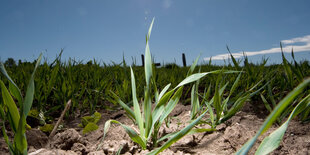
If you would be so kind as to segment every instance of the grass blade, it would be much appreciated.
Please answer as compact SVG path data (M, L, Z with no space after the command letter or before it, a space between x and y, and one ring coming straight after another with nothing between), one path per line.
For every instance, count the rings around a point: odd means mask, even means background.
M39 66L42 56L42 54L40 54L39 58L37 60L34 70L32 74L29 82L27 88L26 95L24 101L24 105L23 103L24 107L23 110L24 110L23 112L26 118L32 106L33 98L35 89L34 82L34 76L38 66Z
M153 25L154 21L154 17L152 21L152 22L149 28L149 30L147 36L146 44L145 53L145 58L144 62L145 66L144 65L145 69L145 76L147 87L149 87L152 74L152 63L150 51L149 45L149 41Z
M161 91L159 95L158 100L160 100L167 91L171 85L171 83L169 83L169 84L165 86L163 90Z
M23 98L22 97L21 92L20 90L8 74L3 64L1 62L0 64L0 70L3 74L9 81L12 85L11 86L10 91L11 89L13 93L11 94L20 102L18 103L22 103Z
M135 119L138 124L139 130L140 130L140 134L141 134L143 138L144 136L144 126L142 118L141 113L140 107L136 96L136 90L135 79L134 74L132 68L130 68L131 70L131 75L132 91L133 102L134 108L134 113Z
M108 131L110 127L111 123L119 124L120 125L124 128L126 132L134 142L138 143L143 149L146 149L146 144L142 137L140 137L138 133L129 127L123 124L118 121L114 120L109 120L107 121L106 122L104 128L104 134L100 144L97 148L97 150L99 150L106 135L106 134Z
M187 76L192 75L192 74L194 70L197 65L198 61L200 57L200 54L195 60L193 64L191 66L187 74Z
M122 108L124 108L124 109L128 115L132 118L135 118L135 115L132 109L125 104L114 92L110 91L110 92L115 100L117 101Z
M303 100L299 102L291 113L289 117L286 122L282 124L279 128L272 132L269 136L264 138L264 139L258 148L255 154L258 155L263 154L267 154L271 152L277 148L280 144L282 140L288 126L291 119L295 117L294 116L298 115L303 110L307 103L307 101L310 97L310 95L309 95L303 99ZM310 103L308 100L308 104Z
M175 93L169 101L165 107L165 109L162 115L161 116L159 123L160 122L161 125L162 123L168 116L174 108L176 105L178 103L183 91L183 87L180 87Z
M310 83L310 79L306 79L300 84L283 99L280 102L274 109L264 122L263 124L255 136L244 145L236 154L239 155L243 155L247 154L247 153L254 144L257 138L267 130L280 115L285 109L294 99L298 95L302 92L305 87Z

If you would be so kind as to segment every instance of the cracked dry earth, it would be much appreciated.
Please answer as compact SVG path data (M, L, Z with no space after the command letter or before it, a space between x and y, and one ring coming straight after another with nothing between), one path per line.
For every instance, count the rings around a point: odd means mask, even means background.
M109 119L115 119L129 126L134 126L131 120L127 118L123 111L113 113L111 112L102 112L102 118L99 124L99 129L93 132L83 135L81 129L77 127L79 120L74 120L65 124L67 129L59 133L47 144L47 136L38 129L34 129L27 131L27 135L29 148L29 155L110 155L115 154L122 146L121 154L129 155L131 154L140 155L148 153L148 150L142 150L134 143L130 139L121 126L113 124L102 143L101 140L103 133L104 123ZM266 115L254 113L255 108L249 104L229 120L223 124L217 126L217 131L210 133L200 133L191 135L187 135L160 154L164 155L181 155L185 154L210 155L229 155L234 153L253 136L262 124ZM270 154L286 154L305 155L310 154L310 123L302 124L296 120L292 120L281 143L280 147ZM190 117L190 105L186 106L179 104L171 114L171 123L169 128L164 126L159 130L162 135L180 130L187 125ZM0 154L9 154L3 136L1 136L0 143ZM274 125L262 136L258 140L259 143L263 138L278 127ZM249 153L253 155L259 144L258 142ZM96 151L99 144L101 144L100 149ZM207 125L199 127L209 128Z

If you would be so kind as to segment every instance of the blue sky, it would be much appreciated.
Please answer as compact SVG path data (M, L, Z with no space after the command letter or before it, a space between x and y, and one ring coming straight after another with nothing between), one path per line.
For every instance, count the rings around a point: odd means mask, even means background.
M206 60L212 57L214 61L219 63L227 57L226 45L228 45L235 56L239 57L242 52L246 53L252 61L260 61L263 55L270 58L270 62L281 62L279 44L282 40L285 52L290 52L293 46L297 60L310 60L310 15L310 0L191 0L100 0L31 0L27 1L17 0L0 0L0 57L2 62L9 57L23 60L32 61L38 57L39 53L43 51L44 57L51 62L60 51L64 47L63 59L74 58L85 62L94 59L108 63L113 62L121 62L124 53L127 62L131 63L134 57L138 64L141 64L140 55L144 53L145 43L145 35L152 18L155 17L155 21L150 42L151 52L157 62L175 62L181 65L181 54L186 53L188 65L201 53L201 61Z

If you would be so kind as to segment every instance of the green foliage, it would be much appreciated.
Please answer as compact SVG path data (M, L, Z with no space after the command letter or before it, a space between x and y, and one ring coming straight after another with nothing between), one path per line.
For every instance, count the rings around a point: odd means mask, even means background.
M42 125L46 124L44 114L40 112L36 109L31 109L28 114L27 120L27 124L28 122L30 126L34 127L40 125Z
M36 109L31 109L29 112L28 117L40 118L39 117L39 111Z
M67 100L72 99L72 105L69 112L70 116L79 110L81 114L87 112L93 113L100 108L111 110L119 107L118 103L113 96L116 95L128 106L133 106L132 93L130 85L131 72L125 61L119 64L115 63L110 64L100 63L95 60L88 64L72 59L65 61L61 60L62 49L59 55L52 63L44 62L37 68L36 76L40 78L35 78L36 87L32 107L43 113L46 118L50 117L54 118L59 116ZM284 64L272 65L266 65L267 59L263 59L261 63L257 64L251 64L245 56L242 63L241 59L235 59L235 63L222 66L212 65L211 63L198 65L194 68L193 73L197 73L199 68L201 72L208 72L225 68L227 70L243 70L238 87L232 96L235 96L239 90L244 91L248 91L259 82L263 79L266 79L257 86L258 89L271 79L270 84L271 94L266 88L259 94L254 95L251 99L261 101L261 94L262 94L272 109L276 106L272 105L280 100L293 88L289 85L297 86L300 80L310 75L310 65L308 61L298 62L295 60L291 63L287 60L288 67L292 70L293 84L288 84L288 77L284 68ZM190 67L178 67L172 64L172 67L156 67L156 73L152 68L153 74L152 78L159 90L165 88L168 82L171 88L176 87L183 79L187 77ZM24 79L29 79L35 63L25 62L20 62L15 66L6 68L12 79L21 90L27 90ZM198 90L199 94L203 94L204 87L211 89L210 96L214 96L215 84L217 80L217 75L208 75L208 78L204 78L199 81ZM144 96L144 86L145 76L136 76L136 92L137 96ZM186 104L190 102L191 94L190 85L186 85L180 100ZM226 78L224 82L228 82L227 88L230 88L239 74L229 74L230 78ZM131 66L136 75L144 75L144 67L136 66ZM9 80L5 78L1 78L5 85L14 88L9 84ZM287 116L292 109L291 107L283 117ZM303 120L309 119L305 112ZM205 105L201 101L199 105Z
M94 131L98 129L98 126L96 124L100 121L101 117L101 114L100 113L96 111L93 115L90 116L86 116L82 117L81 122L81 124L77 125L82 128L83 128L83 134L90 133L88 132Z
M83 134L84 134L97 130L99 128L98 125L92 122L91 122L87 123L87 124L83 129Z
M245 144L243 146L236 154L245 155L251 148L254 144L258 137L268 130L274 122L289 105L291 103L297 98L310 83L310 79L306 79L300 84L283 99L280 102L274 109L271 114L267 117L265 121L254 137L251 139ZM291 113L287 121L270 135L263 140L256 153L257 154L267 154L277 148L279 145L287 128L289 121L303 111L305 108L310 106L310 96L309 94L301 100L294 108L294 109Z
M153 70L150 51L149 46L149 41L151 30L154 20L153 20L149 29L148 34L146 38L145 61L144 65L145 74L145 78L146 84L144 88L144 100L139 104L137 95L136 82L133 70L134 69L130 68L131 74L131 82L132 94L133 110L126 105L118 96L114 94L113 96L125 110L128 114L133 120L138 127L138 132L132 128L119 122L115 120L109 120L105 123L103 140L105 136L109 129L111 123L115 123L121 125L132 140L136 143L141 146L142 149L146 149L149 143L150 149L159 147L149 154L157 154L164 150L187 134L190 133L194 133L203 131L207 130L198 130L193 128L202 118L206 114L207 110L203 110L202 114L183 129L166 138L170 139L165 143L162 146L158 147L158 143L163 140L158 136L159 129L164 122L172 111L181 98L183 91L185 85L195 82L209 74L219 73L223 72L221 70L192 74L198 61L198 57L187 73L187 77L171 90L169 90L170 84L166 85L160 93L156 86L156 82L154 78L155 71ZM99 144L98 149L101 148Z
M242 108L246 101L250 101L251 97L255 95L267 85L265 85L258 89L255 88L262 82L260 82L253 86L250 90L246 91L240 91L237 93L235 93L240 84L240 77L245 73L241 71L235 79L231 87L232 88L227 89L229 82L226 82L227 79L233 79L230 77L235 74L227 74L227 73L237 73L234 71L220 71L217 77L217 80L215 84L215 89L213 97L211 99L211 89L212 83L204 91L203 95L199 94L198 90L199 80L193 85L191 95L191 101L192 105L191 114L191 119L195 119L202 111L200 111L205 107L208 109L209 117L208 119L201 121L210 125L214 130L217 125L222 123L226 121L233 116ZM222 73L226 73L225 75ZM201 97L202 99L198 98ZM201 100L201 105L200 103Z
M50 134L52 131L54 127L54 125L52 124L46 124L43 126L39 127L40 130L45 133Z
M1 98L4 102L0 106L2 129L5 133L5 122L9 122L10 126L16 137L17 143L10 144L10 150L15 150L24 146L24 136L16 133L24 132L20 126L30 126L21 120L32 117L39 119L41 124L58 117L64 107L67 100L72 99L72 105L68 114L71 115L78 111L82 114L93 113L100 108L109 110L113 110L121 106L127 113L130 118L136 121L139 129L139 134L142 138L135 140L145 147L150 146L155 148L160 140L171 138L176 133L163 137L159 137L157 132L160 126L166 119L178 102L186 104L190 102L191 106L191 118L193 122L207 110L208 116L198 122L211 124L212 130L219 124L227 120L240 110L247 101L255 101L264 105L266 109L271 113L276 109L277 105L289 92L306 78L310 76L310 66L309 61L296 62L292 48L291 55L291 61L287 59L282 50L282 64L267 65L268 58L263 58L261 62L256 64L251 63L246 55L241 59L234 58L232 52L227 48L231 58L228 65L212 65L211 60L205 64L198 65L199 56L190 67L181 67L173 63L157 68L153 65L149 45L152 24L146 37L145 62L145 67L135 65L128 67L123 56L123 62L107 64L93 60L86 62L70 59L66 61L61 60L63 49L52 63L44 62L39 65L35 65L40 61L30 62L16 62L12 59L8 59L0 68L4 76L0 76L1 83ZM285 108L275 119L279 125L293 112L296 106L303 97L310 93L309 89L305 89L297 99ZM306 107L298 115L300 120L305 121L310 120L310 107ZM97 124L93 116L82 118L81 125L84 129L90 122ZM36 70L37 79L27 85L24 80L33 78L32 70ZM236 74L226 74L231 70L240 71ZM6 143L10 143L3 133ZM38 110L32 112L31 107ZM131 132L130 128L126 128L127 132ZM196 132L193 128L189 133ZM36 82L36 89L33 88ZM22 116L21 111L26 115ZM153 143L147 146L146 143ZM207 74L209 78L204 78ZM131 133L133 137L136 133ZM201 131L206 129L198 129Z
M4 135L6 143L9 147L10 153L16 155L23 154L27 154L27 142L25 134L26 130L26 119L32 106L34 91L34 75L36 70L40 63L41 57L43 55L40 55L37 61L27 87L25 98L22 97L20 89L16 85L8 74L3 64L0 64L0 68L3 75L8 79L9 83L9 91L6 87L2 80L0 80L0 85L2 94L3 102L0 106L1 118L3 120L2 127L2 131ZM5 124L4 120L8 120L11 128L14 134L14 139L12 144L8 139L8 137L6 134ZM18 101L15 104L13 97ZM19 110L17 107L18 104Z

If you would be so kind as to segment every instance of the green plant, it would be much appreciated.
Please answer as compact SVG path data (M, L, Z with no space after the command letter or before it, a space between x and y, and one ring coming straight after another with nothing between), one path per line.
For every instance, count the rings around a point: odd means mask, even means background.
M115 120L109 120L105 123L103 140L109 128L111 123L115 123L122 126L133 141L140 145L142 149L146 149L147 147L151 149L158 147L158 143L164 139L159 139L158 135L159 129L179 101L182 95L183 89L186 84L194 82L207 75L213 73L218 73L222 72L221 70L201 73L192 74L194 70L196 63L193 64L188 73L188 76L176 86L176 87L169 91L168 90L171 84L166 85L160 93L158 92L155 81L153 76L154 72L152 65L151 56L149 48L149 40L154 19L153 19L146 38L145 61L144 65L146 85L144 89L144 101L142 101L142 112L137 98L136 91L136 86L134 73L132 68L130 68L131 74L132 97L133 101L133 110L124 103L116 94L112 93L120 105L126 111L128 115L134 122L138 127L138 129L134 129L119 122ZM200 120L205 114L208 110L203 110L202 114L194 120L187 126L181 130L175 133L169 135L170 139L160 147L152 151L150 154L157 154L167 148L178 140L184 136L189 133L201 132L203 130L192 129ZM152 107L152 102L153 96L155 101L153 108ZM152 95L151 91L154 91L154 95ZM168 137L164 137L165 140ZM98 148L99 149L101 145L99 145Z
M27 154L27 142L25 133L26 131L26 119L31 108L33 100L34 92L34 78L35 72L40 63L42 55L40 55L37 61L32 74L30 78L26 92L25 98L23 98L20 90L7 73L2 62L0 65L0 69L4 76L8 79L9 83L9 91L6 87L4 83L0 79L0 85L2 93L3 102L0 106L0 110L2 121L3 119L2 126L2 130L6 143L8 144L10 153L16 155L23 154ZM14 134L14 138L13 143L11 143L6 133L5 124L5 120L8 120L11 128ZM17 104L20 107L18 112ZM16 99L17 103L14 102L14 99Z
M296 99L310 83L310 79L309 78L305 80L300 84L284 98L282 99L272 112L266 119L263 124L258 131L255 136L251 139L245 144L243 146L236 154L239 155L244 155L248 153L248 152L254 144L258 137L268 130L281 114L289 105L290 103L294 101L295 97ZM267 154L271 152L279 146L285 132L288 126L289 121L310 106L310 96L308 93L308 95L301 99L298 103L294 108L289 117L280 127L268 136L264 138L264 139L260 145L256 152L256 154Z
M83 128L83 134L90 133L88 132L94 131L98 129L98 125L97 124L101 118L101 114L96 111L93 115L90 116L86 116L82 117L81 122L78 126Z
M41 130L41 131L49 135L52 131L54 127L54 125L52 124L46 124L38 128Z
M238 88L240 84L240 79L243 73L245 72L241 71L233 83L230 89L226 90L229 84L230 83L225 80L226 78L221 71L218 75L215 86L215 92L212 98L210 98L211 94L211 83L205 92L201 96L198 91L199 80L193 85L192 90L191 96L192 102L192 106L197 108L192 108L191 115L191 119L193 119L200 114L203 106L207 107L209 115L208 119L202 121L202 123L206 123L210 125L211 129L215 130L216 126L226 121L237 113L244 105L248 101L256 94L262 90L269 82L260 88L256 90L255 89L263 80L263 79L252 87L249 91L239 91L238 93L234 92L239 89ZM200 105L199 97L202 97L202 102L201 100L202 105ZM230 75L228 79L231 79Z

